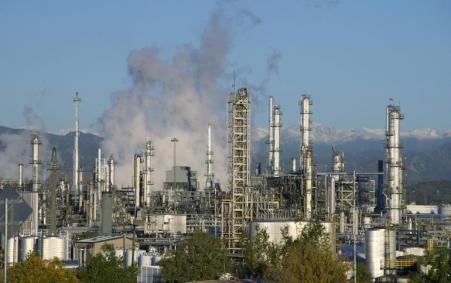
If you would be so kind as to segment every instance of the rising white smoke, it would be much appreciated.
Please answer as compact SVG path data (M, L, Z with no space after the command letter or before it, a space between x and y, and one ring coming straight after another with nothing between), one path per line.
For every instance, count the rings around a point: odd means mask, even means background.
M178 137L177 150L177 165L190 165L198 174L202 188L204 181L208 122L213 125L212 133L214 157L214 171L217 180L225 181L226 171L226 143L225 133L226 129L224 116L228 91L221 87L220 81L224 78L226 58L230 47L229 37L225 26L226 22L222 13L214 13L202 35L200 45L197 49L189 45L183 45L170 61L162 60L158 48L147 48L131 52L128 59L128 69L134 84L128 89L113 94L113 106L104 113L101 119L104 141L102 146L108 155L112 154L118 162L116 182L120 185L131 185L133 170L133 156L135 152L144 152L147 137L152 141L155 148L153 161L154 169L153 179L156 189L160 189L165 177L165 171L170 170L173 164L173 146L170 141L174 137Z

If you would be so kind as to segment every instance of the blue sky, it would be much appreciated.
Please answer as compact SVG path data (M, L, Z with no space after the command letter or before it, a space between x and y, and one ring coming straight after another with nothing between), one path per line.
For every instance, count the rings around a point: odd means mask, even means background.
M232 48L228 58L229 69L248 70L239 77L257 84L266 77L266 59L275 52L281 55L277 72L267 84L265 95L274 95L283 108L283 124L296 124L298 120L298 99L303 92L312 95L314 103L314 121L338 128L384 127L384 107L391 96L399 102L406 116L403 126L406 130L429 127L440 130L451 129L451 117L449 109L451 104L451 1L381 1L336 1L330 0L268 1L230 1L224 5L230 15L248 10L260 22L254 26L247 22L235 22L230 28ZM81 124L83 128L90 128L111 104L110 93L129 87L131 82L127 72L127 56L131 50L154 46L161 48L168 59L182 43L196 45L211 13L219 8L217 2L211 1L4 1L0 2L0 96L2 100L0 115L0 125L17 127L25 125L24 107L29 106L44 121L47 130L54 131L73 127L72 95L78 90L82 95ZM266 122L266 106L259 105L256 124L262 127Z

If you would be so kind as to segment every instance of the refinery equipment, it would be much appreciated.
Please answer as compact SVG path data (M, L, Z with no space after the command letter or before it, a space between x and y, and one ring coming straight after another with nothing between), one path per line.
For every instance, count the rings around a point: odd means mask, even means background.
M213 153L212 149L211 132L211 126L212 125L208 124L207 146L207 155L206 164L207 168L206 173L206 182L205 189L210 191L214 190L214 182L213 163Z
M400 133L400 120L404 118L399 106L389 105L386 110L387 118L386 136L387 172L386 184L389 196L389 203L388 214L393 224L400 224L402 215L403 203L402 197L403 195L403 183L402 179L403 175L403 163L401 154Z
M75 108L75 129L74 138L73 159L73 163L72 186L72 201L74 210L79 208L78 204L80 192L79 185L79 133L80 135L79 126L79 105L81 101L77 91L73 100Z
M311 120L310 116L311 116L310 106L312 105L311 98L306 95L302 95L300 104L301 106L301 126L300 124L301 136L300 159L301 169L303 172L303 187L305 191L304 208L304 215L305 219L310 219L312 215L312 186L313 178L312 149L310 137L310 133L311 129L310 126Z

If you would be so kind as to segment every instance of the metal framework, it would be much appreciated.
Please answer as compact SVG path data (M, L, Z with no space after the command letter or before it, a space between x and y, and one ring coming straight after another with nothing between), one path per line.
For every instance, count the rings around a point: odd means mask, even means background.
M250 98L246 88L240 88L236 93L232 93L228 104L229 108L228 118L229 136L228 140L229 144L229 170L230 186L232 194L231 205L231 233L227 236L231 238L228 242L230 251L232 255L240 252L240 242L245 226L246 220L252 217L252 209L246 199L246 192L249 188L250 180L250 120L251 114L250 103Z

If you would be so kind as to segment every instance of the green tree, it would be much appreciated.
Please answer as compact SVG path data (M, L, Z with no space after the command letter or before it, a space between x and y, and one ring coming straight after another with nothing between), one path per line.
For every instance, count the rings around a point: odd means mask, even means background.
M114 246L105 244L102 248L103 252L96 255L89 255L85 265L80 267L78 271L78 276L82 282L88 283L135 283L136 281L138 271L136 267L124 267L123 261L122 257L118 257L115 255Z
M170 250L160 262L162 277L169 282L183 282L199 280L217 279L221 273L229 271L231 265L229 258L221 240L210 236L206 233L196 232L190 238L185 240L178 245L176 250Z
M255 239L244 239L243 256L243 267L242 274L246 277L257 279L266 277L270 269L274 266L278 265L281 255L283 248L273 243L269 242L269 236L266 230L257 227Z
M429 252L422 262L422 263L426 265L430 265L430 269L427 275L423 278L425 283L426 282L443 283L447 282L451 282L451 249L438 247Z
M327 234L319 221L313 221L304 228L301 236L286 244L285 251L280 262L280 266L275 266L273 271L267 277L268 281L273 282L280 282L289 283L293 282L318 283L333 283L346 282L346 266L338 260L335 255L331 250Z
M68 283L78 283L79 281L74 271L72 270L64 270L62 261L57 259L49 260L42 260L37 254L30 254L24 262L16 264L15 266L8 268L8 282L13 283L51 283L55 282Z
M364 264L359 263L358 265L357 263L357 282L360 283L371 283L372 281L371 273L369 272L368 267Z

